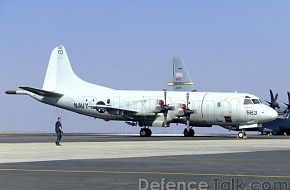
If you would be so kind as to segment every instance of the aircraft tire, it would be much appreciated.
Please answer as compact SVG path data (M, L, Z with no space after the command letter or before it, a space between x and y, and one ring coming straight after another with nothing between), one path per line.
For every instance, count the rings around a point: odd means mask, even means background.
M152 133L151 129L147 128L146 131L147 129L146 134L147 132L147 137L151 137Z
M195 133L196 132L192 129L189 129L188 132L188 136L190 137L194 137Z
M239 132L238 134L238 138L243 138L245 133L243 132Z
M146 137L147 133L147 129L146 128L142 128L140 131L140 137Z
M189 132L187 128L185 128L183 133L184 135L184 137L188 137L189 136Z

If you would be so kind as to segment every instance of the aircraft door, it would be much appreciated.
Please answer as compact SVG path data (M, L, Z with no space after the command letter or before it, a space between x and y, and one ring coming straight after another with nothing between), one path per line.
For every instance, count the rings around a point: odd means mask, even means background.
M222 123L228 124L232 124L236 119L234 111L235 109L230 101L221 100L216 103L216 121Z

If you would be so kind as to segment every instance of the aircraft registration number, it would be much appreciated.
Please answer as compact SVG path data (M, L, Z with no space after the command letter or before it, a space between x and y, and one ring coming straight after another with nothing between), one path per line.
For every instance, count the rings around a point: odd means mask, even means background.
M257 115L257 111L255 110L247 110L247 115Z

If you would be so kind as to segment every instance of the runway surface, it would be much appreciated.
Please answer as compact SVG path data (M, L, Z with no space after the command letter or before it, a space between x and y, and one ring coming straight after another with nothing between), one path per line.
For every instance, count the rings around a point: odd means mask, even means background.
M0 134L0 185L1 189L38 189L160 189L203 189L270 189L290 189L290 137L283 137L251 136L247 139L237 139L233 136L203 136L191 138L187 138L176 136L154 136L150 138L142 138L135 136L128 135L68 134L63 139L62 147L57 147L53 144L54 136L50 134Z

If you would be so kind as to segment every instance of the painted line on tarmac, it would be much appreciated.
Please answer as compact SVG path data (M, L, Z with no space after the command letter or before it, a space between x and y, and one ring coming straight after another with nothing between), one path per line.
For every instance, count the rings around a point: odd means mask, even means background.
M0 169L0 172L30 172L35 173L39 172L48 173L85 173L106 174L133 174L154 175L170 175L191 176L208 176L229 177L239 177L260 178L266 178L285 179L290 179L290 176L286 176L282 175L281 176L277 175L264 175L244 174L232 174L212 173L197 173L177 172L157 172L127 171L115 171L95 170L59 170L39 169L13 169L8 168L4 169Z

